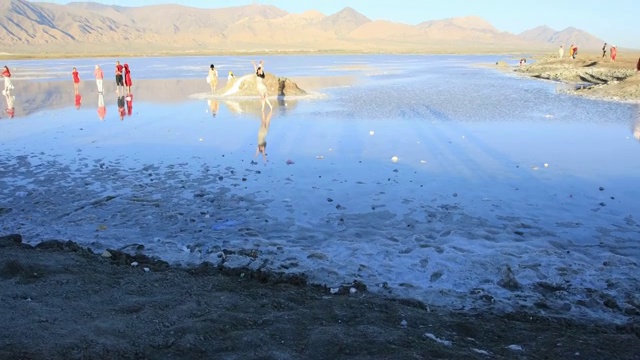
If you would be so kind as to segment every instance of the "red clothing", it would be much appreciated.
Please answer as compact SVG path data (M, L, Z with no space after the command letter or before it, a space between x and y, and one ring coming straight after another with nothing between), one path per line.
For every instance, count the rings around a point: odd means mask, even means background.
M116 75L122 75L123 66L121 65L117 65L116 68Z
M133 100L132 95L128 95L126 99L127 111L128 116L131 116L132 114L132 102Z
M77 84L80 82L79 73L77 71L73 71L72 74L73 78L73 82Z
M98 114L100 119L104 119L106 115L106 111L107 111L105 106L99 106L98 109Z
M124 78L125 84L125 86L129 87L132 86L131 73L131 72L127 63L124 66L125 76L125 80Z
M9 70L5 69L2 74L4 78L5 77L11 77L11 74Z
M76 94L75 97L75 106L78 110L80 108L81 104L81 102L82 98L80 94Z
M617 48L615 47L611 47L610 50L610 56L613 61L617 60L616 59L617 53Z

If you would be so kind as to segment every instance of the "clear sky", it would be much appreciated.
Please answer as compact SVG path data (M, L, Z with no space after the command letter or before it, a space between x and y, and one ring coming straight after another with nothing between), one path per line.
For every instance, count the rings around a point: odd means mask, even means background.
M612 44L624 47L640 48L640 30L636 25L640 12L640 1L636 0L479 0L314 0L159 0L97 0L96 2L112 5L131 6L139 6L166 3L171 3L204 8L214 8L245 5L257 2L261 4L270 4L292 13L299 13L313 9L328 15L349 6L371 19L381 19L410 24L415 24L428 20L471 15L481 16L502 31L508 31L516 34L539 25L547 25L556 30L560 30L572 26L586 31ZM69 3L69 0L38 0L41 2Z

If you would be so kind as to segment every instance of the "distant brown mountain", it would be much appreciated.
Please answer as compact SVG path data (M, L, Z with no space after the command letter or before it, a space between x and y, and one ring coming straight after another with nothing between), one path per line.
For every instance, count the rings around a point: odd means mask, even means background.
M210 9L193 8L179 5L159 5L139 7L112 6L89 2L71 3L67 5L31 2L24 0L2 0L0 7L0 45L8 52L72 54L126 53L155 53L173 51L195 52L264 51L377 51L422 52L470 51L478 52L546 49L563 42L591 46L602 41L581 30L569 28L557 33L547 28L537 28L518 35L500 31L479 17L466 17L426 21L417 25L412 25L370 19L349 7L328 16L313 10L300 14L291 14L274 6L256 5Z
M604 41L582 30L573 27L569 27L561 31L557 31L547 26L541 26L522 32L518 36L528 41L557 46L563 45L567 47L574 44L584 49L598 49L603 45Z

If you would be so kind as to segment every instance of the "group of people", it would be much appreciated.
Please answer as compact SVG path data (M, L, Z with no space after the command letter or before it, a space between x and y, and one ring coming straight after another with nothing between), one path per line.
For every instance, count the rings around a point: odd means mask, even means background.
M570 47L569 52L569 56L571 59L575 59L578 53L578 47L572 44ZM558 51L559 57L561 59L565 58L564 57L564 48L561 44Z
M609 47L610 59L614 62L616 61L617 53L617 47L616 45L612 45ZM606 56L607 50L607 43L604 43L603 47L602 48L602 56L603 60Z

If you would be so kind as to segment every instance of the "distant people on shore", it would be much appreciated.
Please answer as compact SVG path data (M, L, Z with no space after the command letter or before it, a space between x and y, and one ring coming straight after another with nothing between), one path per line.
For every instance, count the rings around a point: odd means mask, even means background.
M617 54L617 47L615 45L611 45L610 50L610 57L613 62L617 61L616 60Z
M94 76L95 76L98 93L103 93L103 83L104 75L103 71L100 67L99 65L95 65Z
M11 90L15 88L14 87L11 80L11 73L8 67L4 65L4 69L2 75L4 78L4 89L3 93Z
M562 59L563 59L564 53L564 49L562 45L561 44L558 51L559 55L559 58Z
M521 58L520 63L519 61L519 66L523 66L526 65L526 60L525 58Z
M232 71L229 71L227 80L229 81L227 82L230 82L234 80L235 78L235 76Z
M97 111L98 115L100 121L103 121L105 119L107 110L106 107L104 100L104 96L102 92L100 92L98 96L98 107Z
M212 94L213 93L215 93L217 89L218 79L218 74L217 70L214 65L215 64L211 64L209 69L208 72L207 80L210 85Z
M123 67L120 63L120 61L116 61L115 72L116 87L116 91L119 95L121 87L123 91L122 93L124 93L124 88L123 71Z
M266 86L263 82L266 75L264 69L264 62L261 60L257 66L252 60L256 76L256 84L258 92L260 95L262 103L261 106L262 112L264 113L265 102L267 103L271 109L273 108L268 98L268 91Z
M572 59L576 59L576 58L578 54L578 47L572 45L571 57Z
M80 80L79 73L76 68L77 67L73 67L72 74L73 81L74 85L74 94L78 95L79 93L79 86Z
M131 76L131 72L128 64L124 64L124 83L127 89L127 94L130 95L131 93L132 81Z
M606 56L606 51L607 43L605 42L602 48L602 58L604 59Z

